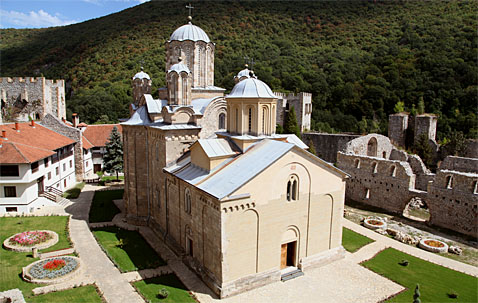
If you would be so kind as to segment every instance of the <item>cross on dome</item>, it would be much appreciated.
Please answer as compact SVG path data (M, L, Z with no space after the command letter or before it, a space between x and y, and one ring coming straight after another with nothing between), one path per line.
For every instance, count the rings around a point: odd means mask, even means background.
M189 11L188 19L191 20L192 20L192 9L194 9L194 8L191 4L190 2L189 4L185 6Z

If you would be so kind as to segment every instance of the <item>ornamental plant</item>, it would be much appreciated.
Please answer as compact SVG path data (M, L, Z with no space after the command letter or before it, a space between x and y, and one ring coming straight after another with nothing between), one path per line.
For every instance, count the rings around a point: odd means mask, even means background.
M167 289L163 288L159 290L158 295L158 296L160 299L164 299L168 297L169 295L169 291Z
M59 270L65 266L66 264L66 262L64 260L60 259L55 259L53 260L48 262L42 267L45 269L50 271Z
M42 231L28 231L17 234L9 240L9 243L13 245L28 246L33 246L37 244L43 243L51 239L53 237L50 233Z

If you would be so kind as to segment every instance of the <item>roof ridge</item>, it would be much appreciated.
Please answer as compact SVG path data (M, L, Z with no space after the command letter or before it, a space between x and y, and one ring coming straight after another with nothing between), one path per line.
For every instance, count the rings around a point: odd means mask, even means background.
M31 161L24 155L23 154L20 150L19 150L15 144L16 143L11 142L7 142L9 143L13 146L16 151L23 157L23 159L29 163Z

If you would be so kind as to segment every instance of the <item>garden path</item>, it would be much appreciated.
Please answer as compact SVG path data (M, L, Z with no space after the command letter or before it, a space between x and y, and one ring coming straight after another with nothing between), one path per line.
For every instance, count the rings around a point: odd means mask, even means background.
M106 301L111 303L118 302L132 303L144 301L127 280L113 264L103 252L92 235L87 223L89 210L95 192L100 187L86 184L78 199L73 200L73 204L67 207L66 211L72 215L70 222L70 236L75 246L75 248L86 269L86 271L93 279L100 290L103 294Z
M358 263L372 258L376 254L385 248L390 247L419 258L469 275L478 277L478 268L474 266L451 259L442 256L438 254L426 251L400 242L377 233L371 230L350 221L344 218L343 221L343 226L372 239L376 241L376 242L365 246L350 256L354 261Z

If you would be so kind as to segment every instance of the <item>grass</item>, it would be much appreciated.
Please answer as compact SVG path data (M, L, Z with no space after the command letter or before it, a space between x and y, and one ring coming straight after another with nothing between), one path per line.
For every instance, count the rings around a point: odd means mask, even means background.
M98 184L104 186L106 182L119 182L123 180L124 180L124 176L119 176L117 180L116 175L113 176L105 176L101 177L101 178Z
M80 287L66 290L62 291L54 292L31 297L27 302L36 303L62 303L66 302L83 303L99 303L103 302L97 291L95 287L91 285L87 285L89 286Z
M105 227L103 228L99 228L92 231L98 242L107 253L110 258L122 272L134 271L142 269L155 268L166 264L154 250L137 231L130 231L116 227Z
M62 196L68 199L74 199L78 198L80 194L82 189L84 188L85 184L86 183L83 182L76 184L75 187L68 190Z
M168 303L177 302L196 302L194 298L190 295L187 289L179 279L173 274L169 274L167 275L163 275L159 277L152 278L139 281L133 284L136 288L145 298L151 302L164 302ZM168 297L164 299L159 299L157 296L160 289L164 288L169 291Z
M64 216L49 216L47 217L6 217L0 218L0 239L1 243L11 236L17 233L30 230L38 230L38 229L55 231L59 237L59 242L51 247L40 251L47 252L72 247L68 235L67 227L68 223L68 217ZM22 268L33 262L39 260L32 257L31 252L22 253L10 251L2 247L0 250L0 291L3 291L15 288L19 288L27 298L32 296L32 289L38 287L38 285L26 282L21 278Z
M376 255L373 259L363 262L362 265L375 272L407 288L406 290L389 300L389 302L412 302L415 287L417 283L420 285L420 298L422 302L478 302L478 293L477 291L478 279L474 277L428 262L391 248L388 248ZM458 299L449 298L448 294L454 292L458 294ZM398 265L403 260L409 260L409 266Z
M370 243L374 242L375 241L369 238L344 227L343 230L342 244L344 248L348 251L352 253L356 251L362 247Z
M124 190L120 189L121 190L96 191L91 205L89 216L89 223L104 222L109 222L113 219L116 214L120 213L120 211L116 205L114 204L113 200L122 199Z

